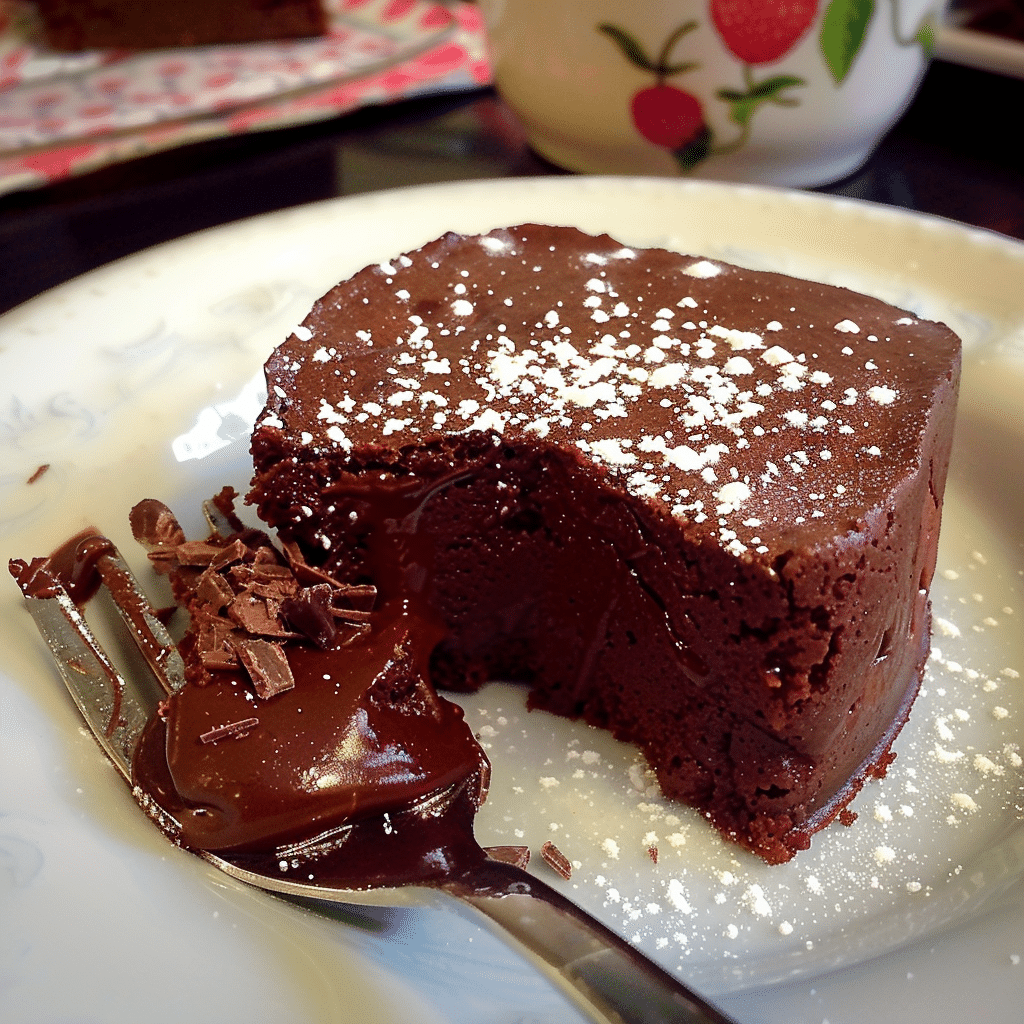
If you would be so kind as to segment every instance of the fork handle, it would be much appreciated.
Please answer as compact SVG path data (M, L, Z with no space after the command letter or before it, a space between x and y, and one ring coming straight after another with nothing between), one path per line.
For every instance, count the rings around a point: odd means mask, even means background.
M488 860L443 886L447 891L475 909L516 943L517 947L584 1012L601 1024L732 1024L736 1023L609 929L544 882L511 864Z

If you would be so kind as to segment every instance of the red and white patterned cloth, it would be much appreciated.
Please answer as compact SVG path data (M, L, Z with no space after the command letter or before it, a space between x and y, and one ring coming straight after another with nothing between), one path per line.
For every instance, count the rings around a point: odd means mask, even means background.
M120 161L199 140L325 119L365 106L488 84L490 79L482 21L473 3L429 0L326 0L330 21L329 35L315 39L141 52L104 51L60 55L45 47L29 5L18 0L0 0L0 193L36 187Z

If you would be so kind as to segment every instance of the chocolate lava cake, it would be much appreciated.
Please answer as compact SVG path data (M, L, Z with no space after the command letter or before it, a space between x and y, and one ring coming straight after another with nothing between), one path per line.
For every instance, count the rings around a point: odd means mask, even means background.
M528 682L531 706L599 725L642 748L666 795L699 808L724 835L773 863L787 860L847 805L868 777L883 775L920 684L930 638L929 584L933 573L959 377L960 344L949 329L854 292L657 249L640 250L564 227L525 225L474 238L451 234L387 263L366 268L328 293L267 363L268 402L253 434L254 480L249 498L262 518L319 571L351 585L375 585L380 601L444 632L429 662L434 685L468 690L493 677Z

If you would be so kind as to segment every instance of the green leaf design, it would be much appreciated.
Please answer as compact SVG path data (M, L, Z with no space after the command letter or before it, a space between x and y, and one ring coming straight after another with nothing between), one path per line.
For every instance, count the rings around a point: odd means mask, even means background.
M687 71L696 66L692 63L676 67L676 70L670 70L669 59L673 50L678 42L689 33L697 29L698 25L696 21L691 19L677 27L667 38L659 55L657 66L660 74L664 75L676 73L680 70Z
M876 8L875 0L831 0L825 14L819 39L825 61L836 83L841 84L847 76L862 45Z
M733 102L729 114L731 120L738 125L745 128L750 124L754 113L759 105L759 101L746 97L743 97Z
M783 90L807 84L803 78L787 75L778 75L753 84L746 92L728 88L719 89L716 93L716 97L730 104L729 118L744 129L749 125L758 106L763 103L770 102L780 106L798 106L798 100L780 95Z
M668 64L661 68L657 69L662 76L665 77L687 72L695 69L700 66L699 62L691 61L686 61L675 64Z
M929 18L924 21L916 34L915 39L921 46L926 58L930 59L934 56L935 48L935 28L932 20Z
M748 94L750 98L765 99L773 99L779 91L792 87L806 85L805 80L796 76L786 75L777 75L769 78L752 86Z
M598 26L598 30L609 36L617 44L624 55L632 64L644 70L657 74L660 70L657 66L648 56L639 42L623 29L609 23L603 23Z

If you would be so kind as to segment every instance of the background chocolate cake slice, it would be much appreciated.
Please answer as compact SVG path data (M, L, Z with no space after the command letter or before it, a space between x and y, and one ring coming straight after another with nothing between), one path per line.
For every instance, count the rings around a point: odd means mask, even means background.
M642 747L666 794L701 808L723 833L772 862L787 860L850 801L866 777L883 773L918 687L929 644L928 588L933 570L959 374L959 340L946 328L856 293L661 250L637 250L569 228L526 225L477 237L447 236L390 263L367 268L329 292L267 363L268 403L253 436L253 500L261 517L335 579L376 584L384 601L402 600L409 614L439 622L447 634L431 659L435 684L468 689L493 676L528 681L533 705L605 727Z
M52 48L63 51L106 48L147 49L263 41L320 35L327 32L327 17L320 0L154 0L35 0L47 40Z

